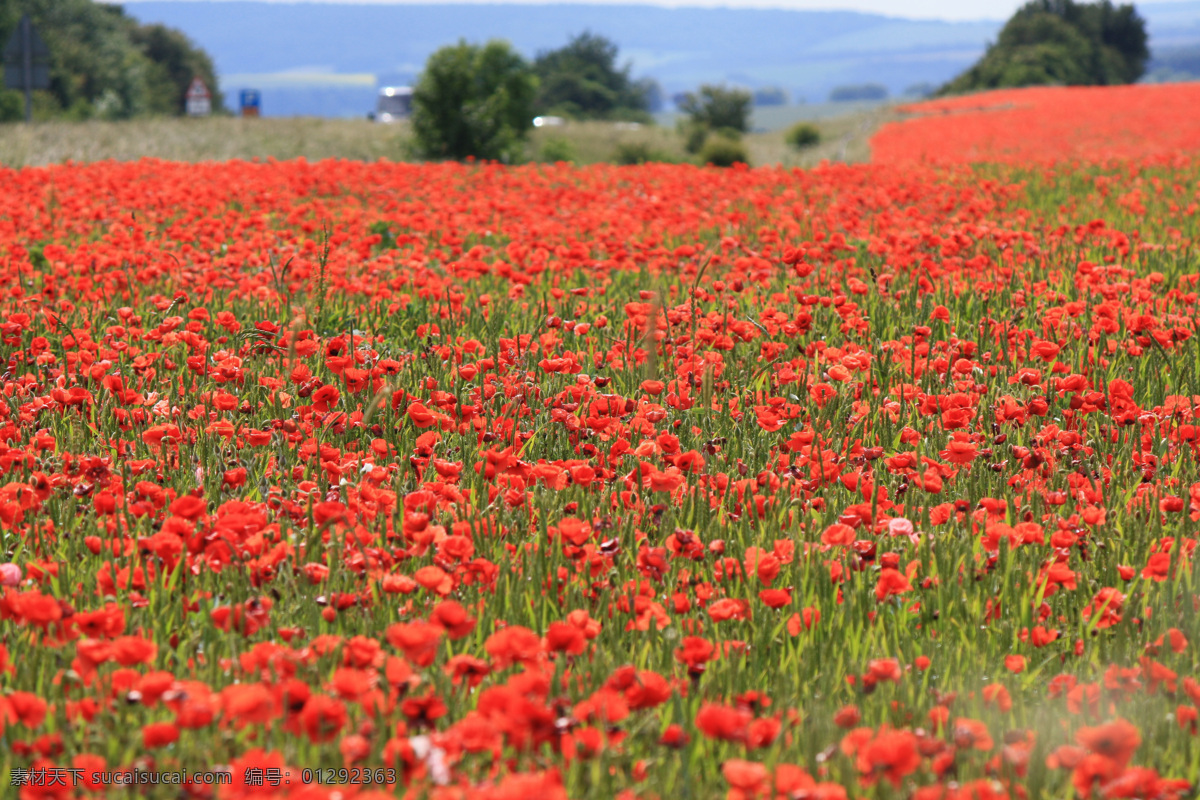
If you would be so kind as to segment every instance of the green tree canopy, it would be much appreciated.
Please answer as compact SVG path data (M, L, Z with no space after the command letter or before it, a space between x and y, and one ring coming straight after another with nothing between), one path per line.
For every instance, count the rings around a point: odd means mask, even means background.
M743 132L748 130L750 114L753 102L753 96L749 91L714 85L702 85L697 93L688 92L682 99L679 110L691 117L693 124L712 130L727 129Z
M1077 3L1072 0L1032 0L1018 10L1002 29L996 42L988 48L981 60L941 90L943 94L995 88L1040 85L1108 85L1134 82L1143 75L1149 55L1145 24L1132 5L1115 6L1108 0L1092 3Z
M493 40L482 46L461 41L456 45L441 48L430 56L414 88L412 123L419 151L427 158L462 159L469 157L498 160L514 159L519 155L519 147L532 123L534 99L538 82L529 65L506 41Z
M646 117L653 89L649 84L630 80L630 65L617 68L618 47L605 37L586 32L573 37L563 48L539 53L532 67L539 80L539 88L535 103L535 112L541 114L558 114L579 119L638 119Z
M200 75L212 93L214 110L224 108L211 58L180 32L158 25L141 25L118 6L83 0L0 0L0 47L8 41L23 14L27 12L50 52L50 90L37 93L35 103L39 116L53 116L125 118L146 115L183 115L186 91L193 78ZM0 113L9 105L0 101Z

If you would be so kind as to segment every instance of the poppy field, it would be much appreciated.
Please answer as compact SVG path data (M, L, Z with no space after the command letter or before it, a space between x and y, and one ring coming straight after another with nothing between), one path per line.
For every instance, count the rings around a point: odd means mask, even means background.
M1099 163L825 165L814 170L276 161L186 164L149 160L0 171L0 341L4 358L0 412L0 796L31 800L101 797L304 800L641 798L997 800L1001 798L1188 798L1200 778L1200 594L1194 560L1200 516L1200 352L1196 345L1200 160L1155 153Z
M1165 158L1200 151L1200 83L1066 87L1033 87L1001 90L933 99L899 108L911 117L884 126L872 139L872 160L879 162L929 162L1054 163L1068 160L1094 162L1112 159Z

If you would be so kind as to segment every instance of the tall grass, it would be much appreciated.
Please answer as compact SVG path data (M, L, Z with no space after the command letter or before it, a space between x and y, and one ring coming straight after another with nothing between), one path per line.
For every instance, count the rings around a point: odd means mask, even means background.
M0 164L15 168L67 162L87 163L111 159L122 161L151 158L190 162L238 159L292 159L411 160L410 129L407 124L380 125L363 119L281 118L250 119L215 117L203 119L155 119L117 122L49 122L0 125ZM681 136L672 128L651 125L634 128L617 123L599 122L574 122L561 126L531 130L525 155L529 161L554 161L561 152L567 152L576 164L617 162L622 148L644 149L658 159L682 162L690 160ZM869 159L867 140L889 112L877 109L815 122L822 135L822 145L800 152L786 146L782 130L748 134L744 140L753 165L813 166L821 161L863 162Z

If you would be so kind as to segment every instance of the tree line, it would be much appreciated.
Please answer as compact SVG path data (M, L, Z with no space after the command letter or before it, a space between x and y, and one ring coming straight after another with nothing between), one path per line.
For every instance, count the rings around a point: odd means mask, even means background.
M632 81L628 66L616 67L617 46L600 36L588 33L574 37L565 48L541 53L530 65L505 42L493 41L480 47L462 42L433 54L415 88L413 122L420 155L429 158L514 158L534 114L556 114L575 119L645 120L656 86L650 81ZM1132 5L1115 5L1109 0L1081 4L1072 0L1030 0L1015 13L977 63L940 89L941 94L1035 85L1103 85L1134 82L1143 75L1149 55L1145 22ZM755 98L749 91L704 85L698 91L678 96L677 103L688 119L680 128L691 153L718 148L726 159L738 156L732 145L745 130ZM812 138L811 130L789 132L798 142ZM886 88L872 86L878 96L886 97Z
M426 158L516 160L535 116L558 116L575 120L598 120L652 123L651 111L661 106L661 89L653 79L632 80L629 64L618 65L618 47L605 37L586 31L571 38L563 48L541 52L530 64L505 41L493 40L481 45L463 42L437 50L428 60L414 88L412 121L418 154ZM714 131L731 140L747 129L753 97L748 91L706 85L678 99L691 121L687 130L690 151L698 153Z
M179 31L159 24L142 24L125 14L120 6L81 0L0 0L0 48L8 42L23 14L28 14L50 52L50 89L34 92L35 115L39 118L87 119L91 118L120 119L153 115L183 115L187 88L196 75L203 79L211 92L214 111L224 109L211 57ZM20 92L0 89L0 122L23 119L23 100Z
M617 46L604 37L587 32L574 36L563 48L541 52L531 64L505 41L495 39L480 46L462 41L432 53L414 88L412 123L420 154L426 157L459 159L470 157L505 160L516 157L534 116L561 116L569 119L651 122L650 109L661 101L661 90L653 80L634 81L630 75L630 65L617 65Z
M618 46L604 37L586 31L571 38L563 48L542 51L530 62L502 40L479 45L462 42L438 50L430 57L414 88L412 121L418 152L426 158L515 159L535 115L551 115L580 120L652 122L651 112L662 106L662 90L652 78L633 79L630 64L618 64ZM184 113L186 87L199 75L211 89L214 111L224 108L211 58L181 32L159 24L145 25L126 15L121 7L85 0L0 0L0 44L7 42L23 13L29 13L51 52L51 89L35 93L35 114L41 118L112 119ZM976 64L940 89L941 94L1030 85L1097 85L1134 82L1143 75L1149 55L1145 23L1132 5L1115 5L1109 0L1081 4L1072 0L1031 0L1016 12ZM748 127L749 114L757 98L748 91L720 86L705 86L675 99L687 118L680 130L694 154L713 144L714 135L734 142ZM20 119L22 106L19 92L0 90L0 121Z

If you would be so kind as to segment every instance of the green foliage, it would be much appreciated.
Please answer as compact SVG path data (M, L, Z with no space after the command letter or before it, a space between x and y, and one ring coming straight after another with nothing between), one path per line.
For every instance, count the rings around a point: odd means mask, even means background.
M709 135L709 128L704 124L688 120L690 121L680 123L678 129L684 140L684 145L685 149L688 153L695 154L699 153L703 146Z
M699 155L701 164L711 164L718 167L730 167L738 163L749 164L749 159L746 149L740 140L722 135L710 136L701 150Z
M1109 0L1093 3L1077 3L1072 0L1032 0L1016 12L1001 31L997 41L989 47L980 61L941 90L942 94L995 88L1037 85L1110 85L1136 82L1143 74L1149 56L1145 24L1132 5L1114 6Z
M0 89L0 123L19 121L23 119L24 111L24 102L21 93L16 91Z
M562 136L554 136L547 139L541 147L540 160L547 163L568 162L573 162L577 160L576 148L570 140Z
M119 119L150 115L181 115L185 110L185 91L193 78L200 75L213 94L213 109L220 112L224 105L210 57L179 32L160 25L141 25L117 6L82 0L0 0L0 44L7 42L23 13L28 13L50 52L51 87L35 100L35 116L81 119L96 117Z
M811 123L799 122L792 126L785 134L785 141L794 148L798 149L802 149L813 146L819 143L821 138L820 133L817 127Z
M634 165L653 162L664 163L674 163L676 159L662 151L654 148L646 142L625 142L619 144L616 148L612 159L614 163L621 165Z
M644 80L637 82L631 81L629 64L620 69L616 66L618 47L605 37L586 32L572 38L565 47L539 54L532 67L539 80L539 87L535 103L535 113L560 115L578 119L599 119L649 121L648 108L657 85Z
M222 108L212 61L204 51L195 47L182 32L158 24L138 26L132 33L132 41L151 60L153 67L153 87L152 104L166 113L181 113L184 108L183 96L194 77L202 76L213 95L214 108Z
M686 93L679 108L691 118L692 122L710 130L729 128L745 133L748 129L753 96L749 91L713 85L702 85L697 93Z
M482 46L460 42L456 45L443 47L431 55L414 89L412 123L419 154L427 158L444 159L476 158L508 161L518 158L520 145L531 125L538 82L528 64L506 41L493 40Z

